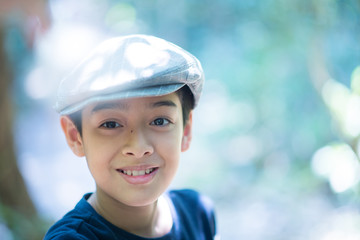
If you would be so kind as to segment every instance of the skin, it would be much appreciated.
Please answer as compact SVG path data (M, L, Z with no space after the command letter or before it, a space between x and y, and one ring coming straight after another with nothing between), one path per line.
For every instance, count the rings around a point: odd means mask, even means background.
M68 116L62 116L60 120L68 145L77 156L85 156L90 171L96 183L96 192L87 200L97 212L113 224L127 231L143 237L161 237L170 231L172 226L172 218L168 203L162 196L170 184L177 170L181 152L185 151L189 148L191 140L192 115L190 111L189 119L185 125L183 124L181 103L176 92L164 96L128 99L90 105L84 108L82 114L83 133L81 137L75 126ZM128 176L122 171L135 170L144 171L146 169L155 170L146 178Z

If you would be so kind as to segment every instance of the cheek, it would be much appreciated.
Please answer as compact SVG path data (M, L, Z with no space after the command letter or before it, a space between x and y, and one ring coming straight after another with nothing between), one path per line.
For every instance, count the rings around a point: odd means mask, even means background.
M114 157L118 151L117 144L113 143L117 141L114 139L103 138L98 136L89 135L84 142L84 147L87 163L90 170L94 177L102 172L101 169L108 168L111 166L111 161Z
M176 170L180 156L181 151L182 129L177 129L177 130L167 134L160 136L155 137L153 138L153 142L155 142L156 150L156 151L164 161L166 166L173 168Z
M181 150L181 142L183 134L182 133L182 128L178 126L176 126L176 127L173 131L163 134L159 135L159 134L153 136L152 138L152 142L156 145L158 150L161 149L163 153L164 152L171 152L176 153L173 151L177 152Z

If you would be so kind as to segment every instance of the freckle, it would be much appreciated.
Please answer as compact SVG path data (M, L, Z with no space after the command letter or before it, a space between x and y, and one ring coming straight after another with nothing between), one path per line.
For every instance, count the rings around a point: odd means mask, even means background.
M131 133L133 133L133 130L131 130Z

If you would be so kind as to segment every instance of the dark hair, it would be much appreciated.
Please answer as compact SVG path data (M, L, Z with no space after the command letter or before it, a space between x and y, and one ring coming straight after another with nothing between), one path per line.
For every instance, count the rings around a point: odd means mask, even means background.
M176 93L180 100L182 108L183 122L184 127L185 125L189 119L189 116L190 112L194 107L194 98L192 93L188 86L185 86L176 91ZM80 134L81 137L82 135L82 121L81 110L74 113L68 115L72 121Z
M194 107L194 97L189 87L187 86L185 86L176 91L176 93L177 93L181 103L182 108L183 122L184 127L189 119L190 110L191 111Z

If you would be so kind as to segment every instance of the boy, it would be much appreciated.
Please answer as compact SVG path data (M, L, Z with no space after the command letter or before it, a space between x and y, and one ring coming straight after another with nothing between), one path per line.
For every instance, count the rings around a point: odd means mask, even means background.
M181 152L185 151L190 147L192 124L192 110L198 102L204 79L202 68L198 60L193 56L177 46L159 38L143 35L133 35L125 37L110 39L102 44L65 79L60 83L56 108L61 116L60 120L68 145L77 156L85 156L90 171L96 183L96 189L94 193L85 194L76 207L50 228L44 239L124 239L128 240L155 239L161 240L170 239L192 240L203 239L215 239L215 221L212 206L208 199L191 190L166 191L176 172Z

